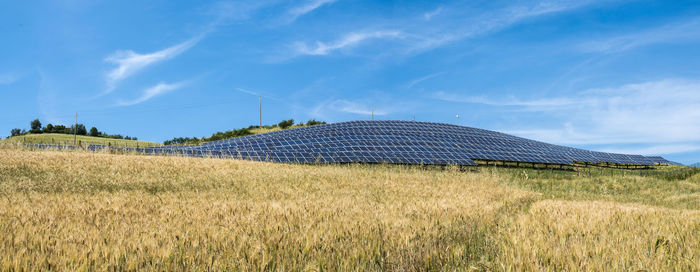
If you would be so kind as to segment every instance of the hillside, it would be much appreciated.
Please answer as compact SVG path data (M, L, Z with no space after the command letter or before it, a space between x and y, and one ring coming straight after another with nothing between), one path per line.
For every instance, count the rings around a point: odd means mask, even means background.
M255 134L259 134L277 131L283 130L283 129L277 126L272 127L254 128L250 129L250 131L253 135ZM304 127L306 126L302 124L300 125L294 125L287 128L285 129L290 129L295 128Z
M246 136L271 132L278 131L286 129L297 128L316 125L324 124L326 123L314 120L310 120L306 123L301 123L283 128L278 125L270 125L261 127L255 126L250 126L246 128L235 129L221 132L217 132L208 137L197 138L197 137L192 138L188 137L178 137L164 141L164 145L196 145L208 142L229 139ZM293 120L282 121L285 122L293 122Z
M27 134L27 135L11 137L7 139L0 140L0 143L15 143L40 144L74 145L74 135L49 133L47 134ZM136 147L159 146L162 144L152 142L116 139L78 135L77 140L85 147L90 144L100 144L105 145L110 144L113 146Z
M607 270L698 271L700 252L700 172L686 167L664 167L644 173L627 171L625 176L611 170L584 173L519 169L480 168L478 172L464 171L453 168L383 165L301 165L215 159L107 154L85 152L35 151L0 146L3 155L0 159L0 232L12 235L0 235L0 270L104 270L302 270L394 270L398 271L533 270L602 271Z

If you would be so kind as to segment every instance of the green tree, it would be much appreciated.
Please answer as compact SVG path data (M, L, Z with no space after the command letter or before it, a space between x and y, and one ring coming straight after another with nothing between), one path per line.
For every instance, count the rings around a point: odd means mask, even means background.
M30 128L31 128L30 132L33 133L42 133L41 128L42 128L42 124L41 124L40 120L36 119L30 122Z
M50 124L50 123L46 125L43 130L45 134L46 133L53 133L54 128L52 124Z
M42 125L39 119L34 119L36 120L31 121L30 126L32 130L40 130L42 127Z
M71 129L66 127L63 125L57 125L53 127L53 133L69 134L71 133Z
M278 124L279 127L283 129L285 129L293 125L294 124L294 120L292 119L288 119L290 120L284 120L279 123Z
M99 132L97 128L96 127L92 127L89 132L89 136L91 136L95 137L99 136Z
M70 133L73 134L75 133L79 135L87 135L87 131L84 125L82 124L77 124L77 128L76 130L76 125L73 125L71 128Z
M20 136L22 131L21 129L17 128L13 129L11 131L11 136Z

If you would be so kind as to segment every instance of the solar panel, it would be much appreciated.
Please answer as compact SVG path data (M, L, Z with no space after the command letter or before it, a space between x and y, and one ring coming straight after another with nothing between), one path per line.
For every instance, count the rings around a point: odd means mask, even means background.
M313 163L346 163L350 162L418 164L457 165L477 165L473 160L482 160L558 164L573 164L578 162L593 163L603 162L634 165L654 165L654 161L648 157L637 155L618 154L592 151L550 144L487 130L448 124L410 121L351 121L338 123L290 129L211 142L199 145L150 147L142 150L148 154L179 154L189 156L208 156L278 162Z
M75 149L75 146L65 145L45 144L30 144L32 145L27 145L39 149L44 149L61 150L68 149L72 150Z
M646 156L645 158L654 164L672 165L684 165L679 163L667 160L665 158L658 156Z

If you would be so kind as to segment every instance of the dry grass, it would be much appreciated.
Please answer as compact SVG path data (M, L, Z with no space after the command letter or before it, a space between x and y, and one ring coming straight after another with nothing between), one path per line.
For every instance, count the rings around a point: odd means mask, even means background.
M107 138L78 135L74 139L74 135L49 133L50 134L30 134L21 136L11 137L7 139L1 139L0 143L5 144L45 144L66 145L73 146L76 138L80 145L86 147L92 144L117 146L130 147L141 147L160 146L161 144L152 142L120 139L113 139Z
M509 185L510 175L490 172L473 173L448 170L423 170L416 167L357 165L290 165L230 160L100 154L79 152L33 151L0 147L0 256L0 270L184 270L515 270L644 269L697 270L700 256L698 228L700 216L696 210L674 209L610 202L572 202L542 199L541 193Z
M284 130L280 127L276 126L272 127L254 127L250 129L250 132L254 134L259 134L277 131ZM288 129L304 127L306 127L306 125L300 124L296 124L286 128Z

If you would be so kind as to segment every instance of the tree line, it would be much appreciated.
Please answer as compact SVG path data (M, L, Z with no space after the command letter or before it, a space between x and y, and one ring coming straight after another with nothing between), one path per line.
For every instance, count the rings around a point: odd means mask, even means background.
M208 137L196 138L198 137L179 137L164 141L163 145L187 145L198 144L206 142L221 140L251 135L253 134L252 130L261 127L251 125L250 127L230 130L223 132L217 132ZM282 129L286 129L294 126L294 119L287 120L284 120L275 125L266 125L261 128L271 129L278 127ZM299 123L295 126L309 126L325 124L327 123L324 121L318 121L313 119L303 123Z
M96 127L92 127L88 132L84 124L77 124L67 127L64 125L54 125L50 123L45 126L44 127L38 118L30 122L30 130L28 131L24 129L16 128L12 129L10 137L19 136L30 134L55 133L58 134L73 134L106 138L114 139L137 140L139 139L137 137L123 136L119 134L109 134L99 131Z

